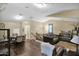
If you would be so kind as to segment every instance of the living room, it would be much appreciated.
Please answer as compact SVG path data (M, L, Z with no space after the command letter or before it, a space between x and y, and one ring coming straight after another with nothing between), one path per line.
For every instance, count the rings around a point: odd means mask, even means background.
M23 56L41 56L39 55L44 56L62 56L60 55L64 56L64 55L68 56L72 56L75 55L73 56L79 55L78 50L78 46L79 42L76 40L79 40L74 38L79 38L78 37L79 33L79 22L78 18L79 14L79 9L78 9L79 4L78 3L74 4L76 3L59 3L61 4L55 3L50 3L50 4L48 3L44 4L40 3L38 4L26 3L22 4L24 3L18 3L20 4L16 3L12 4L13 3L0 3L0 31L1 29L0 34L1 43L0 46L10 45L6 48L8 48L8 55ZM50 48L53 46L57 46L55 48L59 50L57 51L55 51L53 50L52 54L50 51L54 48ZM3 39L8 39L10 40L6 41L7 43L3 42L6 40ZM42 47L45 45L48 47L46 48L44 48ZM3 53L2 51L0 55L5 55L7 54L3 54ZM64 54L63 49L65 49L66 50ZM44 49L45 49L47 50L45 52ZM41 51L41 50L44 50L42 52ZM47 48L48 48L50 49L48 50ZM41 4L41 8L40 6ZM64 7L65 5L65 9ZM39 44L40 42L40 46ZM43 52L43 54L41 53ZM75 34L75 37L74 36ZM35 52L36 51L38 52Z

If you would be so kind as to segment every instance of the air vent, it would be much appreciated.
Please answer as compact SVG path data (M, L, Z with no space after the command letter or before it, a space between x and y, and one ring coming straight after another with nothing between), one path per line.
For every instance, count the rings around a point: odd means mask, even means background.
M29 8L27 5L25 8Z
M29 19L33 19L32 15L31 17L30 15Z
M0 3L0 12L1 12L6 9L7 3Z

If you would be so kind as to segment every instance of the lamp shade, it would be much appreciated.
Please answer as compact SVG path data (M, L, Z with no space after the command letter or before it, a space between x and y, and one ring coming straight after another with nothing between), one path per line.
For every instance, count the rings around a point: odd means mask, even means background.
M73 36L72 40L70 41L76 44L79 44L79 36L75 36L77 35Z

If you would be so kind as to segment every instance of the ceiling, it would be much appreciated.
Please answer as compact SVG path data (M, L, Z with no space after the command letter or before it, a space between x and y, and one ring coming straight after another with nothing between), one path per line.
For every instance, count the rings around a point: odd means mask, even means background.
M75 14L76 14L78 10L78 15L76 16L79 16L79 4L77 3L46 3L47 6L44 8L40 8L36 7L33 3L0 3L0 20L11 20L12 21L17 19L14 19L15 16L19 14L22 14L20 15L24 16L23 20L30 20L39 21L43 21L49 18L47 16L54 18L55 17L61 17L59 16L60 14L62 19L64 17L63 14L64 13L65 14L66 13L67 16L69 14L69 16L72 15L68 13L70 12L74 12L72 11L73 9ZM65 10L66 12L64 12ZM74 16L73 14L72 16Z
M68 10L57 13L48 15L48 17L53 17L51 16L55 17L59 17L70 18L77 18L78 20L79 16L79 9L75 9L71 10Z

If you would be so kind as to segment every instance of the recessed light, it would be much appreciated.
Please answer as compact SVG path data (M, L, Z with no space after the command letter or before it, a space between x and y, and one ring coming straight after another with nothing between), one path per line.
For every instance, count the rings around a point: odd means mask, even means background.
M47 6L45 3L35 3L34 5L40 8L43 8Z

